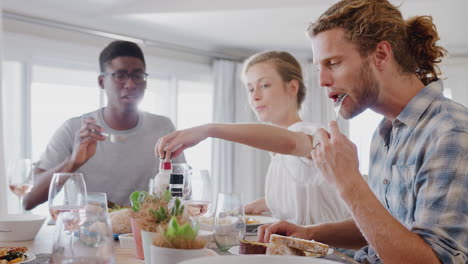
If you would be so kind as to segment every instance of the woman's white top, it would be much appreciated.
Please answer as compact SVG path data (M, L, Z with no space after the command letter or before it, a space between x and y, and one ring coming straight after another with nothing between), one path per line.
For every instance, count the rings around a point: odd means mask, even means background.
M307 225L344 220L350 218L351 216L346 205L333 186L328 184L324 179L319 170L315 166L313 161L307 158L273 153L271 153L271 162L266 176L265 191L265 200L272 213L273 217L280 219L285 220L301 225ZM287 128L292 131L300 131L312 135L320 127L313 124L305 122L298 122Z

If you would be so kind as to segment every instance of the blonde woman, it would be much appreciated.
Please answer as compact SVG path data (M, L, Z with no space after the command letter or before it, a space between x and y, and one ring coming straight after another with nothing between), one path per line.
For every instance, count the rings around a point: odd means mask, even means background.
M269 151L271 155L271 162L266 176L265 197L252 202L245 206L246 214L257 214L267 211L271 211L274 217L305 225L342 220L350 217L347 208L336 191L325 182L311 159L312 141L312 135L320 126L302 121L298 112L305 97L306 88L303 83L302 71L299 62L288 52L269 51L254 55L245 62L242 73L244 83L249 95L247 100L260 121L272 124L208 124L174 132L159 139L155 149L156 155L162 157L167 153L173 157L177 156L185 149L192 146L209 137L218 138L251 146Z

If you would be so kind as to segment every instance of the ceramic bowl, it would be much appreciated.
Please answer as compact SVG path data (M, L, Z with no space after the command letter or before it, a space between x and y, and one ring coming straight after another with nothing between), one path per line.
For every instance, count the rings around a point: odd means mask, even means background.
M22 241L33 240L42 226L46 218L45 216L28 214L13 214L11 215L0 216L0 241Z

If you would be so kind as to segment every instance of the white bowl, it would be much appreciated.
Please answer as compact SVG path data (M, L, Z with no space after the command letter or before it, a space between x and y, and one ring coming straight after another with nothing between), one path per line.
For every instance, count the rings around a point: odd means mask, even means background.
M218 256L215 252L209 249L204 248L200 249L182 249L164 248L151 245L151 264L176 264L182 261L201 257L212 256Z
M0 241L20 241L33 240L42 226L46 218L47 217L39 215L23 214L20 215L16 214L12 215L0 216Z
M133 235L133 233L128 233L130 234L122 234L118 236L121 248L135 248L135 241Z

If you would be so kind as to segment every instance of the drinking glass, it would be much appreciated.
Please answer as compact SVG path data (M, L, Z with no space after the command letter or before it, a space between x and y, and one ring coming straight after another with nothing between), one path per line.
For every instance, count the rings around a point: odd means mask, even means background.
M236 193L219 193L217 197L217 201L215 213L214 225L213 229L214 235L214 239L218 247L222 251L226 251L230 248L239 244L239 240L244 238L246 227L244 210L241 195Z
M63 212L68 211L84 211L87 201L87 195L85 182L82 173L54 173L53 177L50 183L48 201L50 214L55 222L57 219L57 215Z
M184 202L184 203L188 210L189 215L195 218L207 214L209 211L212 198L212 189L211 182L209 174L207 170L191 170L190 178L191 188L191 199Z
M52 252L50 259L50 264L111 264L115 263L114 254L114 241L112 235L111 224L108 216L95 212L87 211L83 214L73 211L61 213L58 217L54 237L54 242Z
M31 159L24 158L26 159L16 159L9 163L7 170L9 185L10 190L18 197L19 203L18 212L20 213L24 212L22 202L23 202L23 198L26 194L30 192L33 186L34 182L33 172L32 167L32 163Z
M107 197L106 193L100 192L87 192L87 198L86 211L90 211L102 214L105 216L109 215L108 214Z

